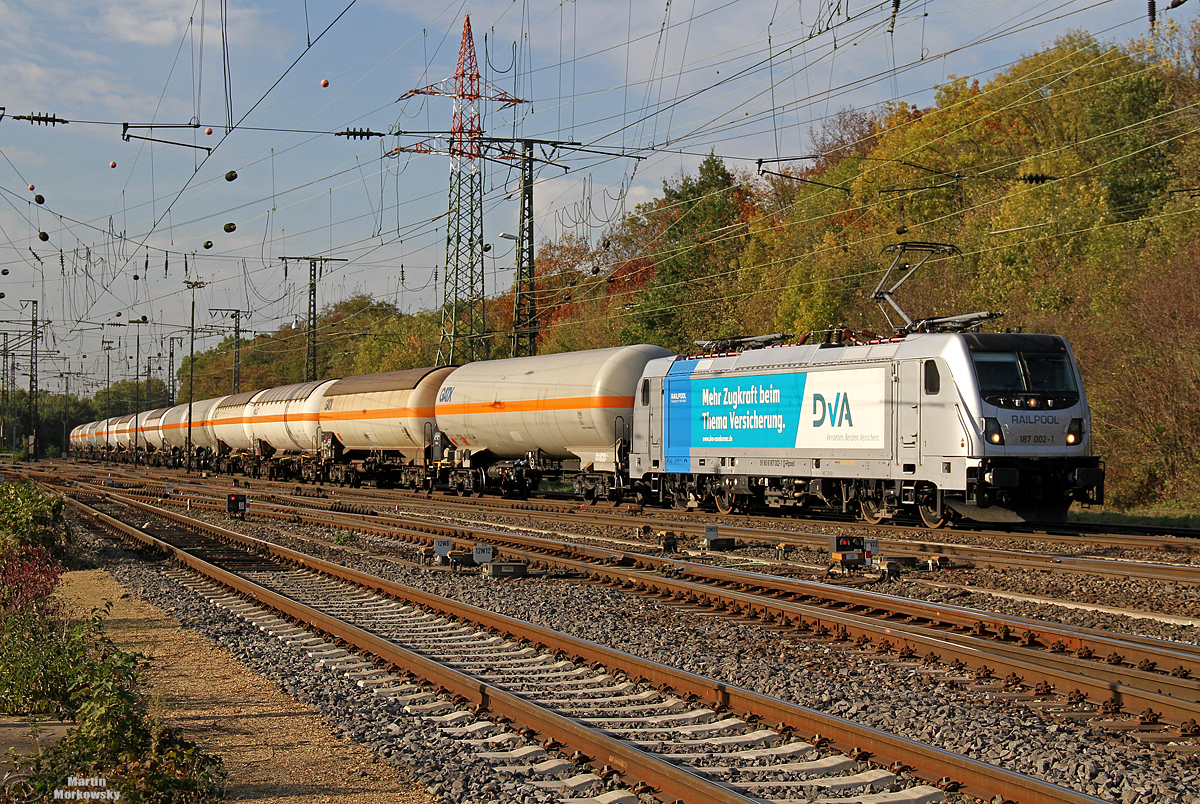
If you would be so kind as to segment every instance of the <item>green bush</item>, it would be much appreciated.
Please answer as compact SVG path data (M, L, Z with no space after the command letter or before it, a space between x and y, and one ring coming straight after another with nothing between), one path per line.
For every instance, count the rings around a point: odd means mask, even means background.
M65 505L62 498L43 490L31 482L0 483L0 550L6 550L16 547L41 547L49 550L57 557L65 556L72 544L72 535L64 513Z
M4 644L0 647L0 709L9 712L53 714L60 719L75 719L79 725L46 753L24 759L21 764L32 770L37 791L47 795L64 786L69 776L101 776L129 802L216 802L223 793L225 774L220 758L203 753L176 729L165 727L147 713L144 673L149 664L141 654L120 650L101 633L103 614L96 610L88 620L67 626L29 611L6 616L3 623Z
M64 549L69 542L62 516L62 501L27 484L0 486L0 533L5 541L0 553L0 713L49 715L78 725L43 755L18 758L18 764L32 772L35 791L48 797L66 785L68 777L101 777L128 802L154 804L173 802L204 804L220 800L226 776L220 758L200 751L176 729L166 727L148 713L144 672L150 666L143 655L120 650L102 632L102 623L112 604L81 621L68 623L50 597L62 571L50 548ZM21 543L22 537L38 543L36 547Z

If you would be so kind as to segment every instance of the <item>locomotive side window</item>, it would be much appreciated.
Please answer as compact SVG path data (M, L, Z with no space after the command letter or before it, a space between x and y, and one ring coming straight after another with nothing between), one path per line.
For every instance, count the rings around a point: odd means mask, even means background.
M643 379L641 394L642 399L641 401L643 406L649 405L650 399L650 384L648 379Z
M924 362L924 390L926 395L935 395L940 393L940 374L935 360L928 360Z

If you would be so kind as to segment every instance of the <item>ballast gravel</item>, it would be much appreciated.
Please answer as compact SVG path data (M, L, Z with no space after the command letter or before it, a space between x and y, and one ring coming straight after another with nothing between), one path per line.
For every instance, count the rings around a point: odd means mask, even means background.
M1200 760L1096 733L1085 724L1060 723L1017 702L984 697L980 693L872 655L837 648L752 624L688 611L616 589L558 579L495 580L423 567L412 567L339 551L341 562L393 580L626 651L1021 772L1115 803L1200 804ZM120 562L111 569L126 587L172 612L321 713L342 731L406 770L434 794L453 804L488 800L526 804L553 801L557 796L513 780L500 780L473 752L335 675L315 667L310 659L219 610L140 562ZM254 523L238 527L245 533L283 543L290 541L279 527ZM901 582L881 587L882 591L911 594L953 594ZM1004 611L1017 602L981 595L978 600L992 610ZM963 605L975 602L955 593L953 602ZM317 554L311 543L289 545ZM1180 639L1179 627L1160 624L1170 631ZM1062 609L1064 621L1080 614Z
M339 732L370 749L423 785L433 796L454 804L493 801L503 804L548 804L558 799L557 794L526 785L522 780L498 778L491 764L476 757L473 750L445 736L438 729L402 712L402 707L388 702L335 672L320 667L302 651L293 649L168 578L154 565L131 559L118 559L106 564L109 571L126 589L175 616L185 627L198 631L256 671L277 683L283 690L322 715Z

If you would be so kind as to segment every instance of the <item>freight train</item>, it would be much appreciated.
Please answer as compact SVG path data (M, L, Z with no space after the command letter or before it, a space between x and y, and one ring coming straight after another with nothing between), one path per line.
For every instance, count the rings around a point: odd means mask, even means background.
M917 332L866 341L837 336L818 343L743 342L724 352L680 356L658 346L642 345L417 369L298 384L203 400L82 425L70 434L75 454L248 475L316 483L441 489L462 495L496 493L520 497L554 484L588 502L628 500L683 509L714 508L722 513L766 509L834 509L873 523L904 516L918 517L931 528L956 519L1001 522L1061 519L1072 502L1102 504L1105 471L1091 451L1090 414L1080 374L1065 338L1053 335L967 332Z

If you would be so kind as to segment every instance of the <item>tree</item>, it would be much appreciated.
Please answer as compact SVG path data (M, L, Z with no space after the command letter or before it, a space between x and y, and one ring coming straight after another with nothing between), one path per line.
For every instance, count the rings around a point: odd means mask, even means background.
M622 338L627 342L652 342L678 349L690 348L691 341L729 334L734 322L729 291L737 274L737 259L744 245L753 208L749 187L736 180L719 157L711 154L701 162L696 176L682 175L664 185L662 198L658 202L639 206L637 213L643 226L657 233L656 249L652 255L655 267L645 292L633 302L634 308Z

